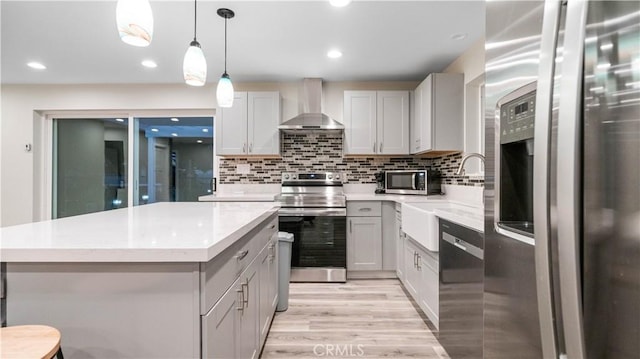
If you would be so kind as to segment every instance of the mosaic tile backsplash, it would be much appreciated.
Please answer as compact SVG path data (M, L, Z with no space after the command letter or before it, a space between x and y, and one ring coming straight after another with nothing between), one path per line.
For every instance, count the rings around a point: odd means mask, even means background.
M342 134L317 133L307 134L299 134L281 133L281 158L227 157L220 158L219 184L281 183L281 172L344 172L347 176L347 183L375 183L374 173L387 170L416 169L431 167L441 171L443 184L483 186L484 182L481 178L454 175L461 159L461 154L456 154L435 158L423 158L407 156L344 157L342 151ZM249 164L251 171L248 175L235 173L237 164Z

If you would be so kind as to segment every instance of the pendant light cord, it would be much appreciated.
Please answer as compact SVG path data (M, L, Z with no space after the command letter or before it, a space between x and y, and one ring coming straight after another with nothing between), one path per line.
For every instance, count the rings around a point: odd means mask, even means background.
M197 30L197 0L194 0L194 41L198 41L196 40Z
M224 70L225 75L227 73L226 69L227 71L227 19L228 19L225 15L225 53Z

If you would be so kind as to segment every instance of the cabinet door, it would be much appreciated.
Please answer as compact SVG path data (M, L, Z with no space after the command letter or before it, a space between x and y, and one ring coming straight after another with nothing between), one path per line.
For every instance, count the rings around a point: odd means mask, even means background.
M262 346L266 338L268 331L271 317L270 288L271 284L270 279L270 251L269 247L271 244L270 242L257 257L260 262L259 281L260 290L259 291L259 317L260 339L259 345Z
M382 247L381 228L381 217L349 217L348 221L349 228L347 238L347 270L382 270L382 256L381 251Z
M376 91L344 91L344 111L343 111L345 130L344 147L344 154L373 154L377 153L376 140Z
M409 154L409 91L377 91L377 154Z
M247 142L247 92L235 92L234 97L233 108L218 108L217 111L214 125L214 129L216 137L216 155L230 155L247 154L248 149Z
M438 270L433 268L435 260L424 253L419 253L419 260L420 264L419 268L421 279L419 296L420 300L419 305L434 325L438 328L439 302L439 279Z
M238 279L226 293L210 311L206 315L202 316L202 358L233 358L238 357L239 338L240 332L240 314L243 306L241 288Z
M244 291L244 296L243 309L240 313L240 335L237 339L239 342L239 358L256 359L259 353L259 278L257 268L260 262L255 260L245 271L241 278L240 285Z
M434 149L433 144L433 91L434 75L432 74L425 79L421 85L422 89L421 98L415 100L420 102L421 113L420 138L420 151L425 151Z
M263 346L271 324L277 303L277 253L276 249L277 239L275 235L258 257L260 261L260 270L259 272L260 280L259 284L260 288L260 304L259 313L260 321L259 325L260 331L260 347Z
M280 121L280 97L279 92L248 92L248 154L252 154L275 155L279 154L280 134L278 128Z
M413 298L418 301L419 276L419 272L417 271L416 260L417 262L416 252L415 248L410 243L408 238L405 237L403 241L404 245L405 279L405 287Z
M423 95L423 86L421 83L410 95L410 153L414 154L420 151L421 139L421 128L422 124L421 120L422 112L422 104L421 100Z

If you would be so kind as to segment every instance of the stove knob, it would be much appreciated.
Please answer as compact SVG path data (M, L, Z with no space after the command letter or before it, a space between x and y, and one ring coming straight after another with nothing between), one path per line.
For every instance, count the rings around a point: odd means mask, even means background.
M333 175L332 174L328 174L327 178L328 176L328 180L332 180L333 179Z
M284 178L285 180L289 180L290 177L289 174L284 174Z
M293 180L297 180L297 174L293 174L292 177Z
M340 175L338 174L335 175L335 180L340 180Z

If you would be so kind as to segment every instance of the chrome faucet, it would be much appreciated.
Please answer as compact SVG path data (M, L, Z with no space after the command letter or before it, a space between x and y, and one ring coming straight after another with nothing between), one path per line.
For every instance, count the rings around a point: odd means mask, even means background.
M476 153L470 153L465 155L462 159L460 164L455 174L456 175L464 175L464 166L466 162L469 158L477 157L481 160L484 165L485 161L485 157L482 154Z

